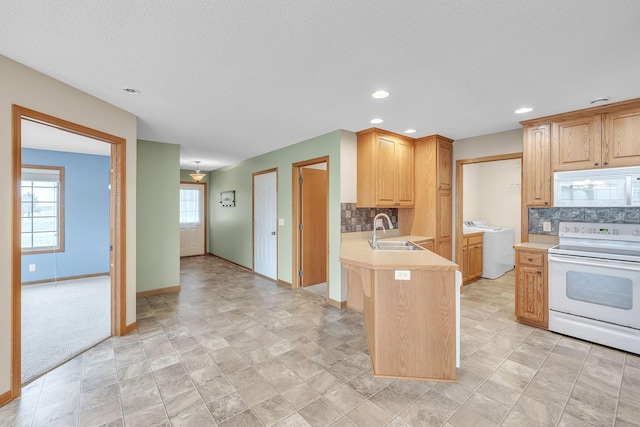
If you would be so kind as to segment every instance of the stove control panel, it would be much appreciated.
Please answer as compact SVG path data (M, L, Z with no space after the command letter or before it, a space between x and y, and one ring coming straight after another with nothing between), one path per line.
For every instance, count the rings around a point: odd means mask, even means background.
M640 241L640 224L623 224L601 223L561 222L559 226L559 237L565 237L588 238L595 239L624 240Z

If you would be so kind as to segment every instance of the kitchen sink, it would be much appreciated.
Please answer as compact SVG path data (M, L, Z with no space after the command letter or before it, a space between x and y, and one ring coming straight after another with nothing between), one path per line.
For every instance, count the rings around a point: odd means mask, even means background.
M412 250L410 251L417 250L424 250L424 249L408 241L377 241L375 247L373 246L372 241L368 241L373 250L398 250L403 251Z

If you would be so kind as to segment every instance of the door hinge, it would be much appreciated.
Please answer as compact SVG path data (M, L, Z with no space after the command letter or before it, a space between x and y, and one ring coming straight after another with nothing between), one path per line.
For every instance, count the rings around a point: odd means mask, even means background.
M299 184L303 184L303 179L300 175L299 180Z
M113 251L113 246L111 245L110 244L109 249L110 252Z
M303 275L303 270L299 270L299 276L302 277Z
M299 230L303 230L303 224L299 224Z

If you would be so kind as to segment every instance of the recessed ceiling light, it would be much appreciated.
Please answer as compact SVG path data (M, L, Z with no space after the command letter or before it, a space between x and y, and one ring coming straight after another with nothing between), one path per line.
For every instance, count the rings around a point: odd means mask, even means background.
M516 112L514 113L518 114L522 114L527 113L533 111L533 108L529 107L523 107L514 111Z
M129 94L140 94L139 90L132 88L130 88L126 87L122 90Z
M375 124L379 124L383 122L383 119L379 118L375 118L371 120L370 119L370 123Z
M408 129L403 132L407 134L412 134L416 132L416 130L414 129Z
M371 96L376 99L381 99L385 98L389 96L389 92L384 90L380 90L375 92L371 95Z
M609 98L611 97L606 96L602 97L596 98L590 101L590 104L594 104L607 102L611 99Z

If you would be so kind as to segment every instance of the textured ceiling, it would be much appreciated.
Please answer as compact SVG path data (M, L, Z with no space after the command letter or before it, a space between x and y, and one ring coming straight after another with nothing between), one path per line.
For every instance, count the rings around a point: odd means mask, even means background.
M485 0L350 0L294 1L192 0L188 1L126 0L92 1L80 0L3 0L0 12L0 53L17 61L135 114L138 118L138 138L181 145L181 166L193 169L195 160L202 160L201 169L210 170L338 129L357 131L373 126L368 121L378 116L385 120L379 127L400 133L409 128L417 129L416 137L437 133L457 139L517 128L520 120L589 107L589 100L609 95L612 102L640 96L640 0ZM382 87L392 94L385 100L373 100L369 94ZM531 114L517 115L512 112L525 104L536 108ZM125 94L123 87L137 88L140 95Z

